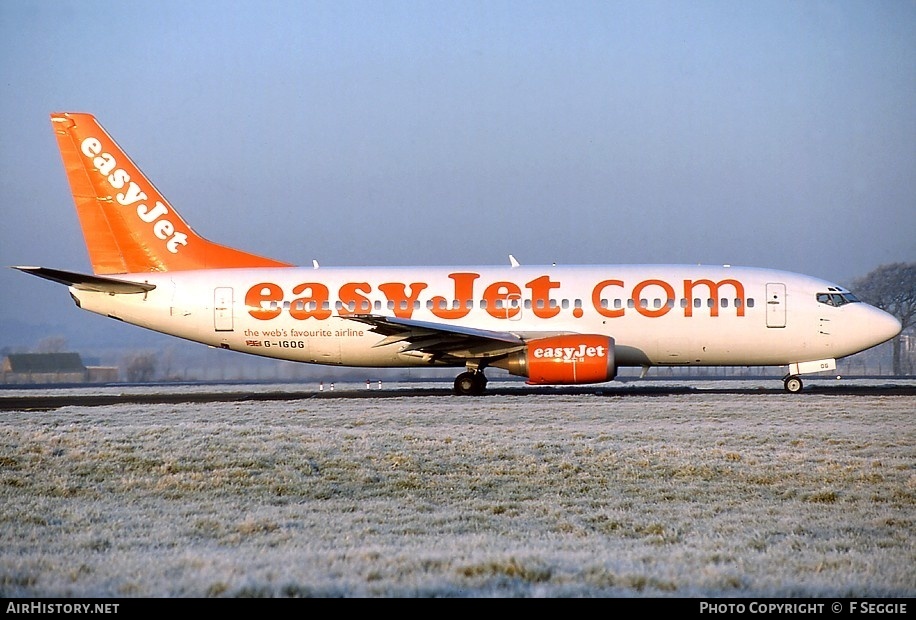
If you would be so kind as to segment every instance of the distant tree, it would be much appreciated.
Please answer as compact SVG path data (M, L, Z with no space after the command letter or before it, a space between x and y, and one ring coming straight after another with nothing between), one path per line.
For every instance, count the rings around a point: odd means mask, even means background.
M895 263L880 266L865 276L854 280L850 288L861 300L886 311L901 321L904 330L912 326L916 317L916 262L912 263ZM893 341L893 373L899 375L906 374L902 357L901 339L899 335Z
M67 347L67 339L63 336L49 336L40 340L36 348L36 352L41 353L60 353L66 351Z
M152 380L155 374L156 360L155 354L150 352L143 352L129 355L126 360L126 367L127 377L129 382L147 382Z
M173 379L172 374L173 346L169 345L161 351L158 357L158 363L160 370L160 376L167 380Z

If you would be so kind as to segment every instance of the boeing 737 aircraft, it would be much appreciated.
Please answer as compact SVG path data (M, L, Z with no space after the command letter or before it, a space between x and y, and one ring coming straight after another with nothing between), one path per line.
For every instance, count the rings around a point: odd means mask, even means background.
M454 382L456 394L483 394L487 380L483 370L492 366L526 378L530 384L587 384L613 381L620 367L687 366L787 366L784 388L793 393L803 389L799 374L833 370L838 359L880 344L901 332L901 322L885 312L861 302L842 286L804 275L759 268L674 265L522 266L512 256L506 266L416 267L301 267L209 242L194 231L90 114L54 113L51 119L87 246L93 275L40 267L15 267L25 272L68 286L73 300L81 309L203 344L268 357L316 364L365 367L463 367Z

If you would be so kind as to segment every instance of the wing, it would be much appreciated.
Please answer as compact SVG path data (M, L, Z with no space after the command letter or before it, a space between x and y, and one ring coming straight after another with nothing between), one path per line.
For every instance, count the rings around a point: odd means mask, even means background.
M455 362L470 359L484 359L500 357L525 347L525 340L519 335L509 332L501 332L384 316L365 314L353 314L343 317L372 326L370 330L386 337L373 346L378 347L399 343L403 344L402 353L414 352L429 355L432 361Z

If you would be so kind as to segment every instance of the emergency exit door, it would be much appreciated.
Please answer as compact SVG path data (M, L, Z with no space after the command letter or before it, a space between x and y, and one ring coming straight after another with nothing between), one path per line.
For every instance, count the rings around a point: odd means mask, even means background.
M214 289L214 329L219 332L233 331L234 327L233 322L233 313L232 309L233 303L233 289L230 287L219 287Z
M786 289L785 284L779 283L767 283L766 288L767 300L766 298L767 327L774 328L784 328L786 325Z

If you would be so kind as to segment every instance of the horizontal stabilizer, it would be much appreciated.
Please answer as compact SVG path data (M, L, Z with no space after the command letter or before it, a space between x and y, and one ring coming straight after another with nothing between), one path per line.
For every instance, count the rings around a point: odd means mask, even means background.
M156 288L154 284L133 282L111 278L40 267L28 266L15 266L13 268L35 276L82 290L101 292L116 294L145 293Z

